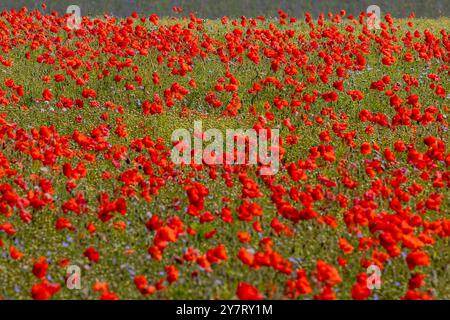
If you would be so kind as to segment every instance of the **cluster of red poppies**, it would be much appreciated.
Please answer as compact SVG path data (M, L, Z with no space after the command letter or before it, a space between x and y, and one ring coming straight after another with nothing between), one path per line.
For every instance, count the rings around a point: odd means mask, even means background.
M0 251L9 250L7 259L32 265L32 274L38 279L28 287L33 299L49 299L64 290L65 283L48 277L50 263L62 270L81 257L64 256L62 247L57 261L37 255L28 247L14 241L26 224L32 225L37 215L51 216L56 232L82 238L78 249L85 263L100 264L109 247L93 240L101 227L103 235L110 230L109 242L122 241L130 228L130 216L143 216L149 206L162 202L162 195L178 188L185 191L174 195L169 206L159 212L156 205L148 217L140 221L151 240L147 248L150 260L137 263L157 266L164 275L132 275L137 292L149 297L208 272L213 274L218 265L225 264L237 268L227 280L240 299L260 299L272 297L330 299L350 296L357 300L373 297L365 269L374 265L382 270L393 261L403 261L409 270L406 290L400 299L433 299L433 288L425 282L435 262L430 255L437 243L447 251L450 232L450 160L448 127L450 63L450 35L447 30L414 29L414 18L400 25L388 14L377 29L369 30L364 12L357 18L342 12L314 19L307 13L301 21L280 11L277 20L267 20L263 17L234 19L223 17L216 26L193 15L163 22L156 15L144 16L136 14L123 19L108 16L92 19L83 16L81 28L73 30L67 26L67 16L24 10L0 13L0 60L2 67L0 95ZM280 170L276 175L259 175L260 165L173 164L170 155L174 142L149 133L145 120L174 112L181 118L215 114L224 123L235 118L255 130L280 128ZM302 231L307 226L334 237L336 260L322 251L323 256L289 256L304 243ZM17 115L37 114L40 109L79 112L73 120L79 126L68 134L62 124L35 125L30 115L26 126ZM99 293L101 299L119 299L121 284L112 279L93 279L91 291ZM235 274L241 268L242 274L270 272L277 275L257 283ZM47 71L40 77L9 72L20 65ZM141 128L131 128L128 119L138 113ZM351 284L350 293L341 295L343 283ZM124 254L131 260L137 247L131 247ZM92 126L86 118L98 117Z

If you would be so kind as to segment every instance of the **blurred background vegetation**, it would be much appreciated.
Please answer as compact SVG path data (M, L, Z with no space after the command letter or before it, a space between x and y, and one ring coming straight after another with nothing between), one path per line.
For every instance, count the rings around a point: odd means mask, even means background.
M95 16L106 13L118 16L128 16L134 11L144 15L155 13L161 16L171 16L176 14L172 10L173 5L182 8L185 14L193 12L199 17L208 18L219 18L224 16L237 17L244 15L248 17L254 17L258 15L263 15L269 17L277 16L277 10L281 9L294 17L303 17L306 11L311 12L315 18L320 13L337 12L341 9L345 9L349 14L358 15L370 5L374 4L380 7L383 15L389 12L395 17L406 17L413 11L417 17L435 17L450 16L450 0L358 0L354 1L332 0L213 0L56 0L52 1L36 0L0 0L0 11L11 9L19 9L24 6L31 10L35 8L48 13L54 10L64 14L69 5L78 5L81 9L83 15ZM47 9L40 8L42 3L47 3Z

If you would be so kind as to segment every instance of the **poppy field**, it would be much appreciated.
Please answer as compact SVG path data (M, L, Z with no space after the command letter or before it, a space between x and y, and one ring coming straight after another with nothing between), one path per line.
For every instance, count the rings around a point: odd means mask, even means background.
M450 18L428 19L397 19L385 14L377 26L366 13L354 17L343 11L313 17L307 12L295 18L280 10L277 17L202 19L174 7L173 19L141 12L122 18L108 16L84 17L74 26L72 16L24 9L0 12L0 299L450 299L450 137L449 128L450 88ZM174 130L185 129L192 133L198 120L205 130L253 129L270 135L279 130L279 142L269 148L279 156L279 169L271 174L262 174L262 162L237 164L174 163L172 153L183 148L180 142L172 139ZM224 154L202 155L220 159ZM207 145L205 135L195 136ZM195 143L187 151L195 155Z

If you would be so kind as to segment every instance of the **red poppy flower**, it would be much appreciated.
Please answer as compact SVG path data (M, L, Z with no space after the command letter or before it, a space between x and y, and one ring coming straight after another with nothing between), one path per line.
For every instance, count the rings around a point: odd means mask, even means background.
M236 294L240 300L260 300L263 298L261 293L253 286L249 284L244 282L240 282L238 285L237 289Z
M430 260L428 254L422 251L416 251L409 253L406 259L408 266L408 267L411 271L413 269L417 266L429 266L430 264Z
M85 256L91 261L95 263L99 263L98 262L100 258L100 255L98 251L94 248L92 247L90 247L86 249L83 254Z

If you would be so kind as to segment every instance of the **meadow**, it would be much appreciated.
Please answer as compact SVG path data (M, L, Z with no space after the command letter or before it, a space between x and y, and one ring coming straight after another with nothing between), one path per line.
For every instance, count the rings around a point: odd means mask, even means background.
M343 11L313 19L308 13L296 19L279 10L278 18L202 19L176 9L172 19L141 12L125 18L84 17L79 29L66 24L70 17L24 10L3 11L0 15L0 295L4 299L450 299L450 161L448 121L450 102L450 19L393 18L388 14L381 19L380 28L369 28L367 15L352 16ZM279 129L280 170L274 175L260 176L261 165L174 164L171 158L173 131L182 128L192 131L196 120L201 120L204 129ZM80 271L80 288L68 289L68 267L77 266ZM370 266L380 270L380 288L368 287Z

